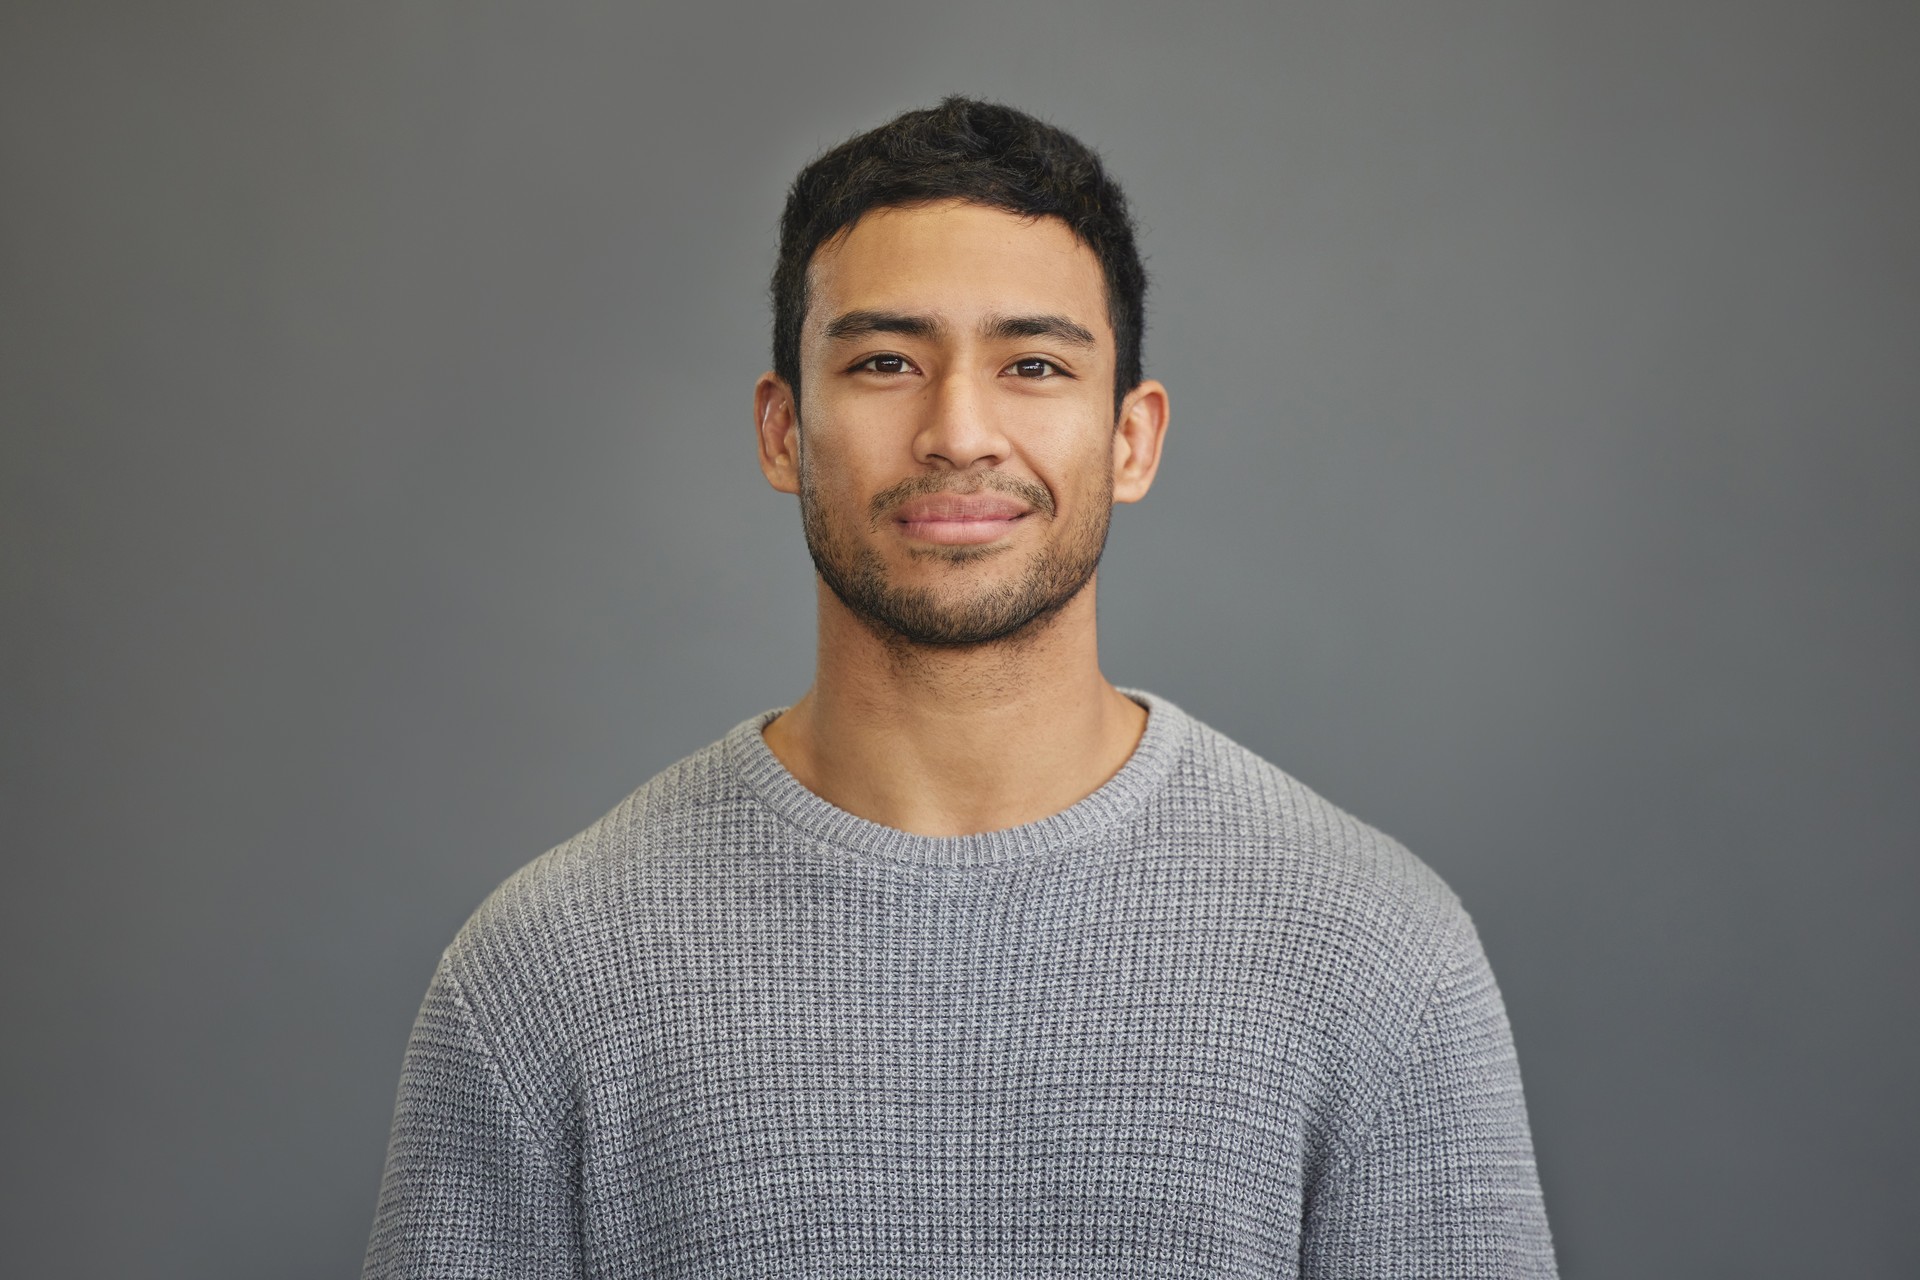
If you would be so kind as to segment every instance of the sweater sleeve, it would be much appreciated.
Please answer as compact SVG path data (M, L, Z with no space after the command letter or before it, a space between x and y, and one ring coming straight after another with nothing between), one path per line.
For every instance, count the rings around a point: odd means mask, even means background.
M577 1229L576 1192L568 1169L517 1103L454 976L443 961L429 988L406 1050L377 1212L363 1270L364 1280L447 1280L486 1277L490 1280L562 1280L583 1275Z
M1310 1190L1303 1231L1300 1275L1306 1280L1358 1280L1362 1277L1552 1279L1556 1270L1509 1023L1482 946L1469 923L1440 977L1371 1124Z

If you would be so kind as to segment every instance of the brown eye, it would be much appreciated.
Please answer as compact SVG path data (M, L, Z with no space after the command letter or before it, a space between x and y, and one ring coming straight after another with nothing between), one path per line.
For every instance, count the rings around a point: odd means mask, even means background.
M904 357L896 355L879 355L862 362L860 368L882 374L900 374L908 371L910 366Z
M1042 379L1054 376L1060 372L1059 368L1050 361L1039 358L1028 358L1016 362L1012 369L1018 377L1033 379Z

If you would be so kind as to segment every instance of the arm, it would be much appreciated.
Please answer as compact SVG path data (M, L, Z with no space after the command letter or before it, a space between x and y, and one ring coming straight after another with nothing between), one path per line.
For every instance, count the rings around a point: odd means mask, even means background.
M568 1166L551 1141L530 1122L483 1037L458 984L443 961L429 989L406 1051L377 1213L365 1261L363 1280L450 1280L454 1277L487 1277L491 1280L557 1280L583 1276L576 1224L576 1192Z
M1556 1273L1509 1023L1479 940L1469 923L1440 975L1426 1009L1370 1124L1309 1190L1302 1238L1301 1277L1319 1280L1371 1277L1552 1278Z

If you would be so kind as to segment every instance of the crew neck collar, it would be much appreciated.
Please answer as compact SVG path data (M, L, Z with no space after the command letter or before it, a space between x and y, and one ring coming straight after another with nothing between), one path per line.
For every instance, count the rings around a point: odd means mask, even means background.
M890 861L954 867L981 865L1033 857L1088 841L1095 834L1133 815L1161 790L1188 744L1193 721L1166 699L1138 689L1119 690L1148 711L1147 725L1139 742L1123 767L1098 789L1066 809L1037 821L995 831L957 836L923 836L877 823L840 809L805 788L774 755L761 731L786 708L767 710L739 724L721 741L726 760L735 773L775 814L818 839Z

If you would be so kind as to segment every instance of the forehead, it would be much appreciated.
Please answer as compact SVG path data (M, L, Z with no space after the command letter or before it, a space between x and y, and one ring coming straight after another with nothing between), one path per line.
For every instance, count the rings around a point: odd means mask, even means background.
M1043 313L1066 315L1111 342L1111 329L1106 314L1105 282L1097 257L1061 220L1051 217L1032 218L973 203L949 202L869 210L848 230L820 246L809 265L809 329L816 329L825 319L852 309L936 311L956 319L988 314Z

